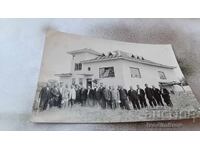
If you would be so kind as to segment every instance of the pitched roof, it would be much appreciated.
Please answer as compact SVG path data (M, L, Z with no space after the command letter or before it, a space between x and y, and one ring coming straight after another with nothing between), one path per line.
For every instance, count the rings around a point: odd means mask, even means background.
M75 50L67 52L67 53L72 55L80 53L88 53L93 54L98 56L102 54L92 49L86 48L82 48L84 49Z
M107 61L121 59L134 62L148 65L160 67L171 69L175 68L177 68L173 66L169 66L157 63L143 58L144 57L134 55L123 51L115 51L113 52L109 52L109 54L107 55L103 54L93 59L81 61L83 63L89 63L98 62Z

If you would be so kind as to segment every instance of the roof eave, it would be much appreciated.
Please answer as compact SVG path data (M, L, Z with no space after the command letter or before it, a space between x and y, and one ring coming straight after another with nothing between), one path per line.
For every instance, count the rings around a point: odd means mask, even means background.
M119 57L115 58L111 58L105 59L102 61L108 61L120 59L126 60L134 62L148 65L153 66L164 68L171 69L177 68L174 66L170 66L159 64L153 64L146 62L138 61L131 59L122 57ZM84 60L86 61L81 61L81 63L90 63L97 62L101 62L102 60Z

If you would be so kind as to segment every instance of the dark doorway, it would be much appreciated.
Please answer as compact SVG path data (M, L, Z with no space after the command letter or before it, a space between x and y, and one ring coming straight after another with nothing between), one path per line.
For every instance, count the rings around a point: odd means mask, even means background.
M87 89L89 85L92 89L92 79L90 78L87 79L87 85L86 83Z

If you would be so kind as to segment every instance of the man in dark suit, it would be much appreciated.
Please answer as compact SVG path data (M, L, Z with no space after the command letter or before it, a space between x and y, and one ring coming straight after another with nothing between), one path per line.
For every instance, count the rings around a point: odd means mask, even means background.
M100 107L102 105L103 91L103 86L101 83L100 86L97 86L94 91L95 93L95 98L96 102Z
M135 110L140 109L139 100L137 93L133 88L134 87L130 86L130 90L128 91L128 95L129 99L132 103L133 107Z
M87 95L87 89L85 89L82 85L81 92L81 106L85 106L86 105Z
M52 87L54 88L51 88L50 93L51 91L52 98L50 103L50 107L55 106L59 108L61 108L61 106L62 96L59 88L59 84L58 83L54 83L56 84Z
M39 106L41 111L42 109L42 111L47 109L48 104L50 100L52 97L51 92L50 83L47 83L47 85L41 89L39 96L40 101Z
M120 98L121 104L121 108L124 109L124 108L128 110L130 110L130 107L128 102L127 95L128 94L126 90L127 89L125 89L121 86L118 87L119 91Z
M157 102L158 105L160 106L164 106L163 101L162 103L161 92L159 89L155 88L155 86L152 86L153 97L154 97Z
M101 103L99 103L99 102L101 98L100 89L97 85L95 86L93 92L94 90L94 97L93 104L94 106Z
M140 102L141 108L143 108L147 107L147 103L145 97L145 93L143 89L142 90L138 84L137 86L137 94Z
M153 97L153 93L152 89L148 87L148 84L145 84L145 90L146 96L149 101L150 106L152 107L156 107L157 106L155 98Z
M111 93L107 86L105 85L104 84L104 88L102 92L103 94L102 104L102 108L104 109L109 106L110 106L109 103L110 105L111 97Z
M94 90L89 86L88 85L87 94L87 105L90 106L94 106Z
M160 85L161 91L160 89L161 93L162 96L164 100L164 102L168 105L166 106L173 107L173 103L171 101L169 91L165 88L164 88L161 86Z
M76 92L76 98L75 103L80 104L81 102L81 89L79 85L76 85L76 90L75 88Z

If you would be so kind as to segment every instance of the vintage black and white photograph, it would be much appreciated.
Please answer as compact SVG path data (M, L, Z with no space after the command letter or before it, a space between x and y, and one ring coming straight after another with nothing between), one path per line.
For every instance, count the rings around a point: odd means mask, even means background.
M33 105L33 111L31 120L34 122L65 123L100 123L123 122L136 122L147 121L170 120L175 120L198 117L199 113L199 104L186 80L183 75L175 56L173 49L173 45L169 44L156 44L134 43L129 43L121 41L107 40L60 32L54 30L50 30L46 33L46 37L38 85Z

